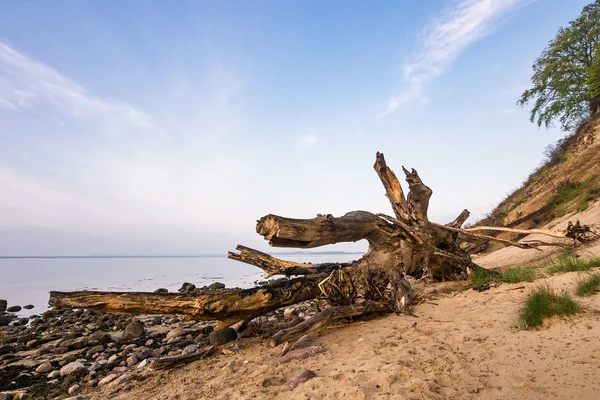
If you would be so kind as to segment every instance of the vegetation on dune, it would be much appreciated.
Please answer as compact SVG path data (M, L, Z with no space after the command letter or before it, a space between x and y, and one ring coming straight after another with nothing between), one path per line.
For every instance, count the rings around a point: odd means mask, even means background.
M553 260L548 263L547 268L548 273L552 274L564 272L587 271L591 268L596 267L600 267L600 257L582 258L571 256L564 256Z
M600 291L600 273L593 273L582 279L577 282L576 294L579 296L587 296L592 295Z
M597 0L583 8L581 15L565 28L560 28L557 34L533 65L532 87L524 92L518 102L519 106L533 102L530 118L532 122L550 127L556 119L564 131L572 131L595 114L599 106L598 97L593 95L598 91L600 71L598 64L598 45L600 41L600 0Z
M527 329L536 327L542 325L544 319L556 316L567 316L577 313L580 309L579 304L575 301L564 291L559 293L548 285L543 285L532 289L528 295L521 310L519 327L522 329Z
M487 270L475 270L470 276L470 280L469 284L471 288L476 289L486 288L491 283L508 283L531 282L536 278L536 269L533 267L513 267L511 268L507 268L492 272Z

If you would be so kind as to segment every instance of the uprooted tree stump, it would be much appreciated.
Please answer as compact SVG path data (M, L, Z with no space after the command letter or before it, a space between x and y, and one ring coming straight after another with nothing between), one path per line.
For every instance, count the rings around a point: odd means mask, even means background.
M432 190L424 184L416 171L403 169L409 189L406 197L395 173L387 166L383 153L377 153L374 167L383 185L395 216L355 210L337 218L329 214L310 219L295 219L273 215L264 216L257 222L256 231L274 247L311 248L342 242L354 242L365 239L369 245L367 253L357 261L344 263L304 264L279 259L267 254L241 245L237 247L238 253L230 252L227 257L262 268L266 278L276 275L295 277L250 289L229 289L193 294L161 293L77 292L51 292L49 304L57 307L88 308L117 313L142 314L186 314L190 319L219 321L218 331L234 325L240 330L251 320L279 308L318 298L325 299L331 306L298 325L282 329L270 339L273 346L297 338L310 330L323 325L332 319L355 316L377 312L404 312L413 302L413 292L407 277L429 281L465 280L470 270L481 269L456 242L459 234L487 240L494 240L527 249L543 246L565 245L540 241L514 242L480 234L475 231L504 230L515 231L508 228L484 227L460 229L470 215L466 209L453 221L445 225L429 222L427 213ZM574 238L572 227L570 231L529 230L518 233L538 233L559 238Z

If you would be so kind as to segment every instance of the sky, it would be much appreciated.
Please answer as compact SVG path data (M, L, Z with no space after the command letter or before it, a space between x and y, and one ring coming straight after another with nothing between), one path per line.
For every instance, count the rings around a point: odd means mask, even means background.
M531 65L560 27L577 17L587 1L542 0L302 1L129 1L0 1L0 255L177 254L224 253L240 243L266 251L269 245L255 233L256 220L269 213L297 218L311 218L319 214L342 215L352 210L392 213L383 188L372 167L377 150L384 153L389 166L401 175L401 165L417 169L424 182L433 189L429 217L435 222L448 223L466 207L477 220L520 184L542 160L544 147L565 135L558 129L540 129L529 121L529 108L515 105L521 93L530 86ZM367 248L364 243L329 246L322 250L354 250Z

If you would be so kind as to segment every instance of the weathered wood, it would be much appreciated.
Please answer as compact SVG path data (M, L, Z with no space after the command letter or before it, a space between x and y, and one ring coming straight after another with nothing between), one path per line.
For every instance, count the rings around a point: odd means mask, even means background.
M469 228L463 230L468 232L483 231L496 231L513 233L522 234L539 234L552 237L559 238L567 238L567 231L555 231L544 229L519 229L503 227L483 226L477 226Z
M169 357L165 357L151 361L150 368L157 370L162 370L169 369L181 366L191 362L205 358L210 356L215 353L215 346L208 346L192 354L179 356Z
M409 218L408 205L401 186L398 179L393 171L387 167L387 165L383 153L377 152L374 168L382 183L386 191L386 196L390 202L397 219L408 220Z
M334 270L341 268L345 268L349 267L354 263L334 263L312 264L299 263L280 259L254 249L239 245L235 248L241 253L228 252L228 258L255 266L264 270L264 278L269 278L275 275L283 275L287 276L298 275L307 275L323 273L329 273Z
M380 303L369 303L367 304L358 304L347 306L341 306L328 308L316 314L307 320L290 328L281 330L274 335L269 340L269 346L275 347L284 342L289 341L293 341L309 332L313 332L322 328L332 321L342 318L359 316L376 313L387 313L395 311L389 305Z
M90 291L62 292L54 291L50 292L49 304L58 308L86 308L121 314L182 314L196 320L215 320L219 321L218 331L243 320L250 320L255 317L277 309L317 297L320 292L318 284L326 275L316 275L281 281L275 284L247 289L241 289L237 288L196 294L128 292L102 292Z

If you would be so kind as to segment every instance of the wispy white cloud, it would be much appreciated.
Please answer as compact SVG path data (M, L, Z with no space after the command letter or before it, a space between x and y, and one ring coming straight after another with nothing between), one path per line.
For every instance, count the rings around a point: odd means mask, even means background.
M402 65L403 75L400 89L390 98L386 111L381 116L391 113L403 105L413 101L419 101L427 84L443 74L464 50L473 43L490 33L505 16L523 5L531 2L531 0L462 0L446 10L442 15L435 19L425 28L419 51Z
M299 150L304 150L310 147L311 147L317 143L319 139L318 136L313 133L306 133L302 135L299 138L296 143L296 148Z
M85 88L62 75L53 69L21 53L7 44L0 42L0 108L16 111L40 107L47 108L64 115L79 118L85 118L96 121L100 125L110 129L111 134L120 133L115 130L116 126L125 132L142 131L156 134L165 135L164 131L154 123L150 117L141 111L130 105L103 99L91 93Z

